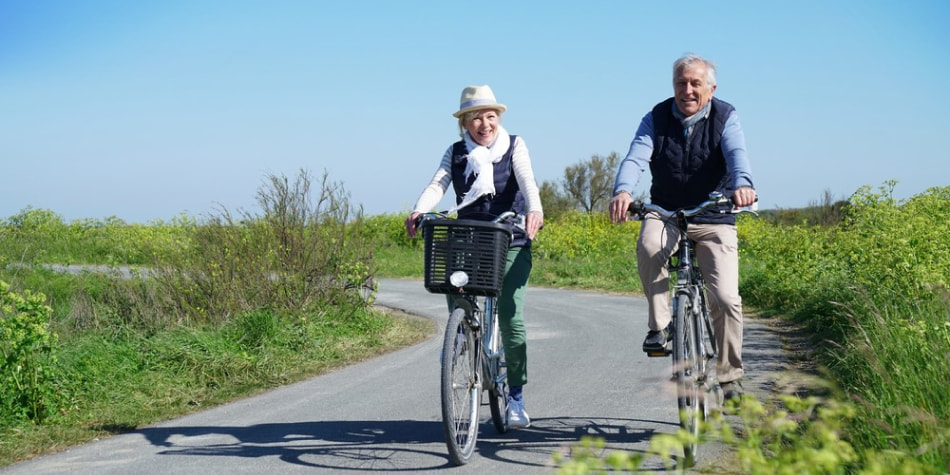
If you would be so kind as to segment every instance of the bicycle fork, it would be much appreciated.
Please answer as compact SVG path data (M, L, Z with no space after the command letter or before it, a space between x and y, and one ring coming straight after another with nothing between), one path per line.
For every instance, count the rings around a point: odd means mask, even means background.
M490 381L490 386L484 389L492 389L499 385L504 383L506 379L506 372L502 369L505 364L502 358L504 355L502 344L500 328L497 317L497 306L494 299L489 298L485 299L484 326L482 334L482 343L484 350L485 359L483 362L483 372L486 381ZM500 360L502 362L498 365L494 364Z

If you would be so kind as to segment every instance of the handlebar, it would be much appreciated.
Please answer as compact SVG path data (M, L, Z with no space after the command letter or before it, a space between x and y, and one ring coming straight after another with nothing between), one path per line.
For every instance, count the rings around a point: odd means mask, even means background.
M684 209L672 211L663 208L653 203L645 203L637 201L632 202L628 208L628 212L642 218L646 214L651 212L659 215L665 218L672 218L677 216L688 217L694 216L704 211L718 207L722 208L714 211L720 214L734 214L749 213L758 216L757 209L757 205L758 199L750 206L735 208L732 199L718 192L714 192L710 194L708 199L691 209Z
M525 216L517 214L515 211L508 211L504 212L492 220L493 223L502 223L511 225L520 230L526 232ZM420 226L423 221L430 219L443 219L449 217L447 212L443 211L438 211L434 212L422 213L416 218L416 227Z

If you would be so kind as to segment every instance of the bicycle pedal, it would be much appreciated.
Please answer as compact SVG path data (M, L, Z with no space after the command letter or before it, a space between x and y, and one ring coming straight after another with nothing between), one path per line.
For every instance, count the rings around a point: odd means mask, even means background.
M664 357L668 356L672 353L671 352L665 351L650 351L645 354L649 357Z

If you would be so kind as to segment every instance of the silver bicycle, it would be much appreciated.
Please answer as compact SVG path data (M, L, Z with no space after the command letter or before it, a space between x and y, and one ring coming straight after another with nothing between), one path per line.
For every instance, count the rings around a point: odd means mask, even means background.
M497 318L497 298L501 291L508 250L512 235L511 227L503 223L516 217L515 212L506 212L493 221L451 219L440 213L422 214L420 221L425 242L425 287L429 292L445 294L455 299L445 330L441 358L441 399L443 427L450 459L459 466L470 460L477 442L479 414L483 393L487 394L493 425L500 434L509 431L508 400L509 392L503 346Z
M651 212L679 230L678 249L668 262L669 273L675 276L671 291L673 344L662 351L647 354L652 357L672 355L673 370L677 388L677 401L681 427L692 435L684 447L684 466L693 466L697 455L701 425L708 418L710 396L720 405L722 401L722 392L711 362L718 359L719 350L709 309L705 283L696 258L693 242L687 236L688 218L709 209L714 209L721 213L755 213L754 208L734 209L732 200L717 192L709 194L708 199L694 208L670 211L654 204L633 202L628 211L643 220Z

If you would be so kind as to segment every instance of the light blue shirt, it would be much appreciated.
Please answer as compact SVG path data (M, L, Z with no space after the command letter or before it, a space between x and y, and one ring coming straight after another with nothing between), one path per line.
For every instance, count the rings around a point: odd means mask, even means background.
M615 181L613 194L625 191L633 195L633 191L644 171L648 169L654 147L654 123L651 110L643 117L625 158L621 161ZM727 118L722 135L721 142L722 151L726 161L727 173L731 176L735 189L745 186L754 187L751 175L751 170L746 150L744 134L741 127L737 113L734 109Z

